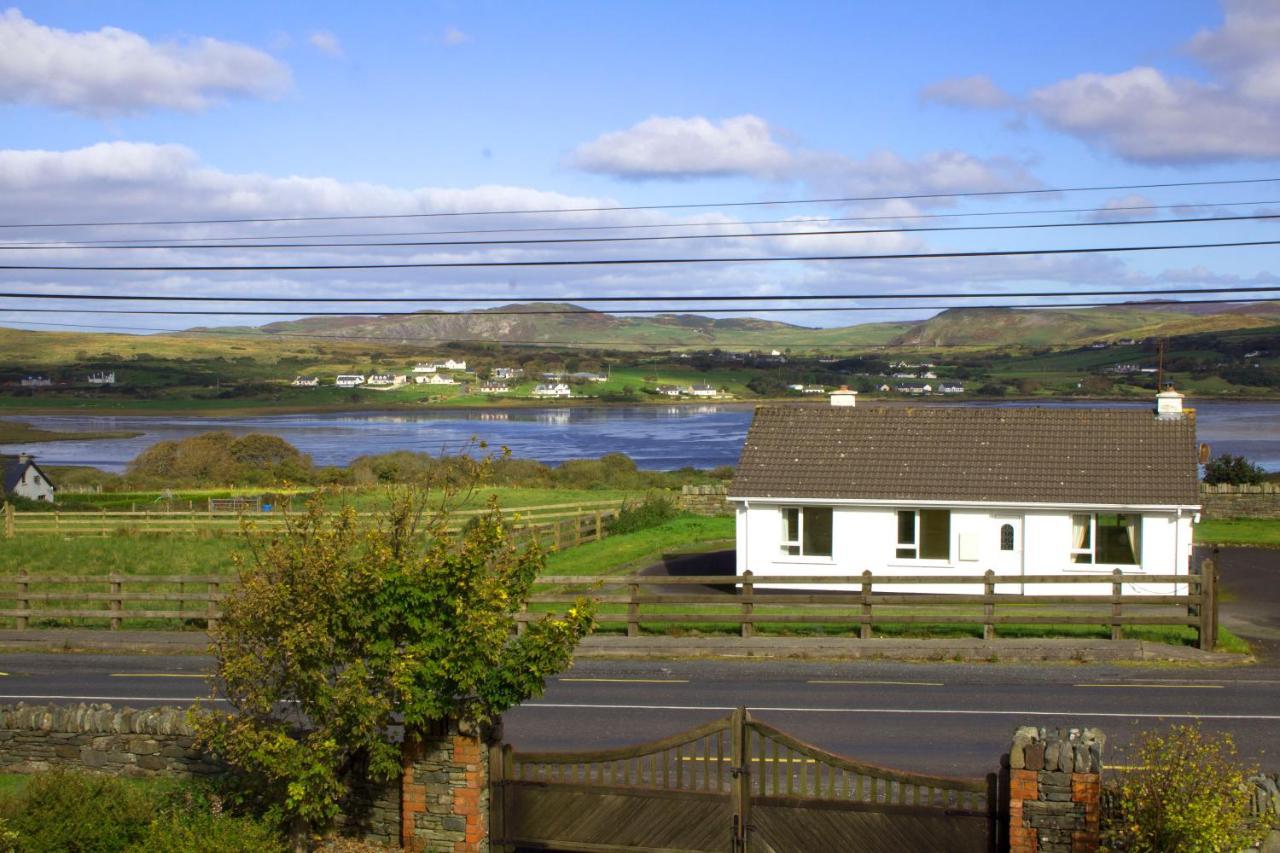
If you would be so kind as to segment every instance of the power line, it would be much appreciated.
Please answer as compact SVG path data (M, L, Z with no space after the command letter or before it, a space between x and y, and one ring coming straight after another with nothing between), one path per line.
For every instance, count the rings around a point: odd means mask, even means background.
M949 259L987 257L1044 256L1218 248L1236 248L1280 245L1280 240L1199 243L1046 249L969 251L837 255L681 258L489 261L407 262L373 264L287 264L265 265L158 265L140 266L64 265L13 264L0 265L0 270L29 271L178 272L317 271L404 269L517 268L661 265L689 265L743 263Z
M1101 185L1051 188L1027 188L1011 190L963 191L778 200L630 205L566 208L509 209L419 213L204 219L186 219L43 223L3 223L0 229L37 228L97 227L264 223L311 221L374 220L505 215L532 215L649 210L694 209L849 203L877 201L993 197L1084 192L1259 184L1280 181L1278 177L1117 185Z
M1198 208L1280 204L1280 200L1256 200L1239 202L1202 202L1173 205L1133 205L1127 206L986 211L846 217L817 217L759 220L743 220L736 222L678 222L581 226L522 227L478 229L453 229L426 231L403 231L347 232L318 234L227 236L216 238L222 241L325 239L337 238L427 236L463 234L486 234L654 229L662 228L723 227L761 225L949 219L977 217L1085 213L1112 213L1175 207ZM6 247L49 248L88 248L96 245L136 243L141 239L154 243L164 243L166 248L187 248L191 244L210 238L132 238L124 239L45 241L5 241L2 245Z
M384 303L388 304L469 303L510 303L514 298L529 303L742 302L813 301L855 301L901 299L966 299L1040 297L1131 296L1238 293L1260 293L1280 290L1278 283L1274 285L1127 289L1008 291L988 293L970 293L949 291L881 293L785 294L727 294L705 295L664 294L647 296L545 296L389 297L216 296L193 295L51 293L35 291L0 291L0 298L43 300L178 302L313 303ZM547 309L544 313L575 313L565 309ZM542 309L531 311L513 311L514 314L537 313ZM486 310L478 313L491 315L499 312Z
M628 243L636 242L737 239L743 238L843 236L883 234L1023 230L1067 228L1090 228L1147 225L1190 224L1242 221L1278 220L1280 214L1250 214L1243 215L1104 221L1083 221L1048 223L1013 223L993 225L971 225L793 231L735 232L721 234L696 234L590 237L560 237L521 239L372 242L276 243L241 244L210 242L175 246L140 243L118 245L90 245L74 247L75 251L115 251L191 249L232 249L240 251L270 249L456 247L461 246L515 246L561 244ZM67 251L67 246L17 246L0 244L0 251Z

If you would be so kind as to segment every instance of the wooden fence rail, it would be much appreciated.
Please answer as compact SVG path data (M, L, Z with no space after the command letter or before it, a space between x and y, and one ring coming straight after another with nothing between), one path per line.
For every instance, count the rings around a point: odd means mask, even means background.
M0 576L0 619L12 619L16 629L29 629L33 620L105 620L111 629L120 629L124 619L145 621L160 620L198 621L214 628L220 616L220 603L238 582L235 575L159 575L141 574L51 575L24 573ZM512 540L521 546L536 538L544 549L555 551L604 538L608 534L607 522L618 514L616 509L600 509L542 523L518 523L511 531Z
M59 511L14 511L12 505L4 504L2 534L7 539L21 535L106 536L121 532L160 534L233 533L239 531L242 521L250 521L259 530L280 529L286 525L289 514L282 512L246 512L234 510L184 510L171 511L143 509L139 510ZM615 513L624 502L614 499L513 508L506 511L509 519L518 517L519 523L542 524L594 512ZM467 519L488 512L485 508L457 510L451 514L463 523ZM380 513L359 511L356 516L366 520L378 517Z
M597 621L625 625L628 636L639 636L643 624L660 625L676 623L737 625L743 638L753 636L757 625L815 624L857 626L860 638L872 638L876 625L981 625L984 639L994 639L998 625L1087 625L1109 627L1111 639L1123 639L1126 626L1186 626L1195 630L1200 648L1212 649L1218 626L1217 572L1213 560L1205 560L1197 573L1186 575L1155 575L1123 572L1083 575L970 575L896 576L864 574L844 576L676 576L544 576L519 619L523 624L542 617L541 611L571 604L580 596L603 604ZM911 593L883 588L943 584L957 588L956 593ZM1028 585L1064 587L1060 594L1018 592ZM1099 594L1073 593L1082 584L1107 589ZM1167 594L1148 594L1134 588L1168 586ZM788 589L759 589L763 585L782 585Z

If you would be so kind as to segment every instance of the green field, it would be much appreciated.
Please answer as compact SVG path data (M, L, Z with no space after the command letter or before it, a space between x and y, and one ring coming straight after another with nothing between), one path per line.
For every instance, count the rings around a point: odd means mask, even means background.
M1195 526L1195 540L1202 544L1266 547L1280 548L1280 519L1239 519L1235 520L1205 520Z

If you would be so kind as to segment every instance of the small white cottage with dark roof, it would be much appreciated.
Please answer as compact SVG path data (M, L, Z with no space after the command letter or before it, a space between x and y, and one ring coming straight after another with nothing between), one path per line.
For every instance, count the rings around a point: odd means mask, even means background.
M30 455L24 453L13 456L0 456L0 498L5 500L14 497L37 501L54 502L56 488Z
M1180 393L1161 392L1156 410L1125 408L977 408L936 406L856 407L852 391L833 393L831 407L778 406L757 408L728 497L737 507L737 573L780 576L856 575L868 570L881 575L974 576L989 570L1006 577L1028 574L1109 574L1114 570L1157 575L1188 574L1192 545L1192 525L1199 511L1195 411L1183 410ZM955 591L942 583L935 587L912 584L909 591ZM1110 592L1110 584L1086 585L1079 592ZM1007 591L1040 591L1021 584Z

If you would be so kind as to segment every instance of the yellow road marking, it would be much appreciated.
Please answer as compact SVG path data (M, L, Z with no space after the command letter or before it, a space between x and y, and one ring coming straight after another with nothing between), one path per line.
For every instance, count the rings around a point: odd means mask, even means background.
M653 683L657 684L676 683L688 683L688 679L658 679L636 678L591 678L585 677L581 678L567 677L557 679L562 682L589 683Z
M1141 688L1164 689L1223 689L1223 685L1217 684L1192 684L1170 683L1159 684L1147 683L1081 683L1072 686L1079 688Z
M806 683L812 684L829 685L870 685L893 686L945 686L942 682L935 682L895 681L883 680L810 680Z
M111 673L109 677L132 678L176 678L199 679L206 679L207 675L201 674L156 673Z

